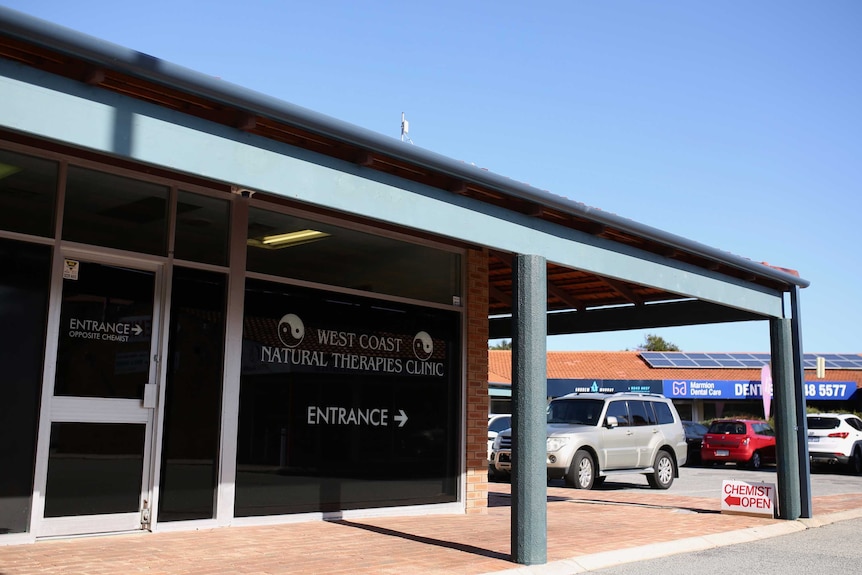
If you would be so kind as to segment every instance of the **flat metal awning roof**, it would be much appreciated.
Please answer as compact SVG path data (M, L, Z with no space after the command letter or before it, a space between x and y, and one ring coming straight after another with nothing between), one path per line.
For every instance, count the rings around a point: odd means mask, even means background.
M794 271L749 260L523 184L499 175L220 80L2 7L0 7L0 57L203 119L426 185L499 209L567 228L630 251L637 250L675 263L694 267L771 292L785 292L810 285ZM551 334L759 319L763 317L688 298L673 291L622 281L548 261L548 308L549 314L548 329ZM512 304L512 253L491 250L488 270L491 337L508 337Z

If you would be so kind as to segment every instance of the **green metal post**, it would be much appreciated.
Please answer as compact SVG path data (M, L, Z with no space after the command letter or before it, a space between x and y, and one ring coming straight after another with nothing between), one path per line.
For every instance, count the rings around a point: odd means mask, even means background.
M547 563L547 513L546 422L547 383L546 374L547 296L546 261L543 257L531 255L519 255L514 258L513 275L513 377L512 384L513 418L512 423L513 449L511 535L512 558L515 562L527 565Z
M799 480L801 504L801 518L813 518L813 513L807 433L805 378L801 331L801 307L799 299L800 288L796 285L790 293L792 318L791 325L796 402L797 440L797 450L800 463L799 470Z
M800 464L797 447L797 421L796 400L790 319L770 319L771 351L773 380L775 396L776 453L778 462L777 474L778 482L778 504L779 518L783 519L794 520L800 517L800 495L799 468Z

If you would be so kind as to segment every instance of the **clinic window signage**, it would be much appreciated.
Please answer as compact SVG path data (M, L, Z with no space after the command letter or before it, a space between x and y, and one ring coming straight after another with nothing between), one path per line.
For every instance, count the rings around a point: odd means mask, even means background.
M277 373L282 372L347 373L390 376L444 378L448 375L445 340L434 337L424 329L403 333L389 329L369 329L341 324L338 320L329 320L317 316L307 310L285 313L279 317L259 318L257 333L247 337L244 355L244 373L255 372ZM378 320L373 312L364 315L363 322L373 326Z
M460 473L459 463L461 378L460 339L461 318L458 312L251 279L246 284L238 424L234 514L241 517L442 503L457 501Z
M738 380L663 380L664 394L669 397L677 399L722 399L741 400L762 398L762 386L760 381ZM805 382L806 400L848 400L856 390L856 382L848 381L830 381L826 382Z

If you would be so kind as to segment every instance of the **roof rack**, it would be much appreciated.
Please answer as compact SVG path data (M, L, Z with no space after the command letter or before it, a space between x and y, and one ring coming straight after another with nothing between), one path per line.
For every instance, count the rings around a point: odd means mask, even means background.
M666 396L662 394L657 393L645 392L622 391L620 392L616 392L612 395L618 396L625 395L632 396L647 397L666 398Z

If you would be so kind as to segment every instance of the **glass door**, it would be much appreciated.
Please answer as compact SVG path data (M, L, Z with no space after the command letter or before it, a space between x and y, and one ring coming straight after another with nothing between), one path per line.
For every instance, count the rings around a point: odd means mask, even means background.
M158 377L157 365L159 301L159 269L140 269L111 263L67 257L64 261L57 346L46 465L42 516L38 530L39 536L70 535L148 529L151 483L152 429Z

